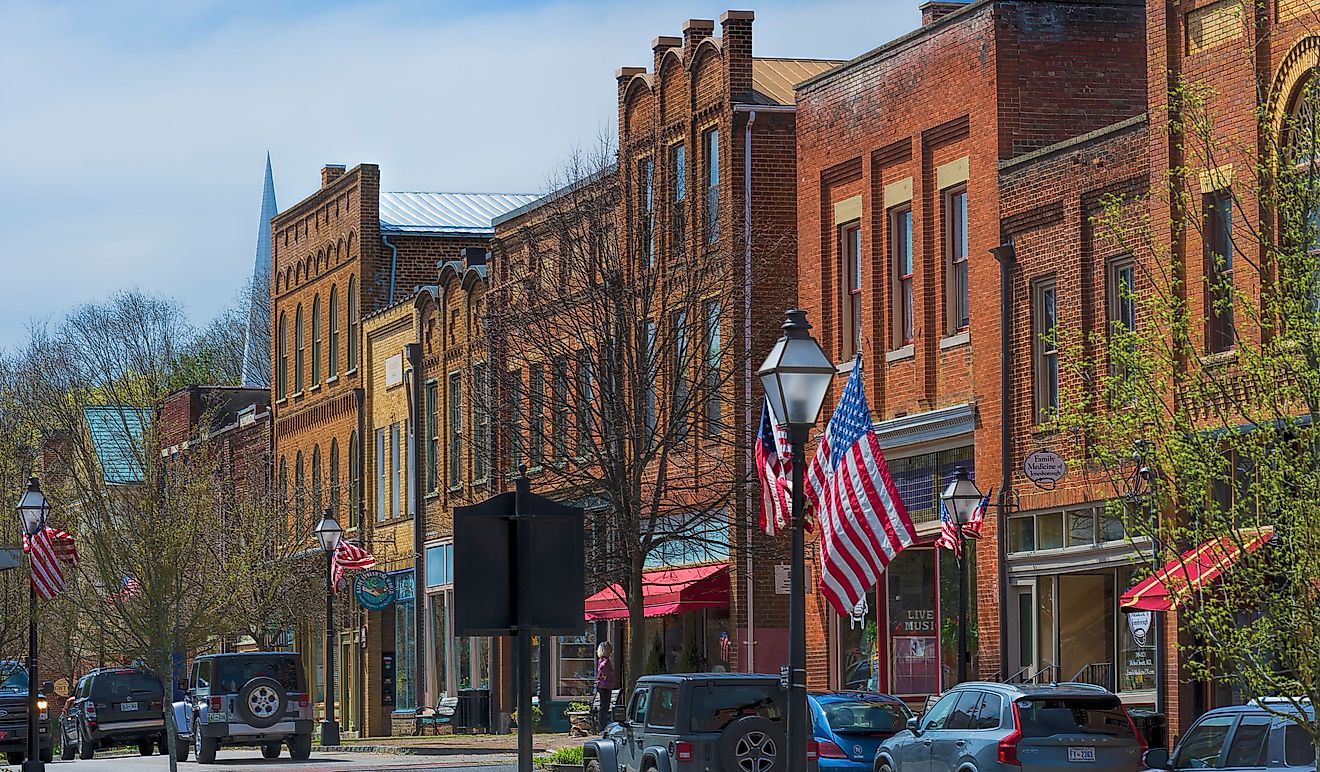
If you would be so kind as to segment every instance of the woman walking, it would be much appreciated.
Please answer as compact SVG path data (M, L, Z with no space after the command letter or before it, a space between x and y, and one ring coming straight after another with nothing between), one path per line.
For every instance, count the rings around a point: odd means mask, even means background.
M612 644L607 641L603 641L597 645L596 656L597 654L595 685L599 699L598 730L603 731L610 721L612 692L617 688L615 667L612 661Z

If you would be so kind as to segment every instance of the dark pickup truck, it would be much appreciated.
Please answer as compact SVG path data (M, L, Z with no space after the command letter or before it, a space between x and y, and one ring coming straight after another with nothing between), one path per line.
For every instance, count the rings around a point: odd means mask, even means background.
M5 754L9 765L20 765L26 758L28 747L28 672L22 663L10 660L0 660L0 752ZM45 694L51 690L50 684L44 684L42 692L38 696L38 706L40 711L39 732L40 760L49 764L52 760L52 724Z

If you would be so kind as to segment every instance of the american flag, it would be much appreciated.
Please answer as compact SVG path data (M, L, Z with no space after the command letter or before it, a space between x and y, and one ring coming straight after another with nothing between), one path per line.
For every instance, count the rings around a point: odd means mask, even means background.
M861 362L858 358L807 473L807 492L821 524L822 570L820 588L840 616L848 616L866 592L876 584L883 569L898 553L915 542L917 534L889 472L873 428L863 388Z
M372 568L376 563L375 558L362 548L349 542L340 540L331 561L331 593L337 593L339 583L345 570Z
M124 601L137 596L141 595L141 583L134 577L125 576L121 582L119 590L109 593L106 597L107 603L112 603L116 601Z
M73 537L65 532L45 526L33 536L24 535L24 551L29 554L32 576L31 580L37 594L44 599L51 599L64 590L67 583L60 565L73 566L77 564L77 553Z
M761 529L773 536L790 525L791 511L791 455L783 425L773 422L773 416L767 404L763 404L763 410L758 441L755 448L756 464L762 491L760 521Z
M971 514L967 523L963 525L962 530L965 537L971 539L979 539L981 536L986 512L993 494L993 487L991 487L974 509Z
M955 557L961 558L962 546L956 521L942 498L940 504L940 535L935 542L936 546L948 549L954 553Z

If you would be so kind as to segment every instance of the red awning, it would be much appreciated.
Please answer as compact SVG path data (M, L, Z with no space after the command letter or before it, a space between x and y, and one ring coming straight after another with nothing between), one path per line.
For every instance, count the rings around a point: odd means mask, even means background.
M1231 567L1244 553L1253 551L1269 541L1274 533L1272 527L1239 529L1235 534L1228 534L1205 542L1168 563L1152 575L1127 591L1120 599L1120 607L1123 612L1142 610L1153 611L1172 611L1193 593L1211 582Z
M727 564L712 565L645 571L643 577L644 616L653 617L709 608L728 608L730 592L729 569ZM615 584L600 591L586 599L586 616L587 620L622 619L629 617L621 585Z

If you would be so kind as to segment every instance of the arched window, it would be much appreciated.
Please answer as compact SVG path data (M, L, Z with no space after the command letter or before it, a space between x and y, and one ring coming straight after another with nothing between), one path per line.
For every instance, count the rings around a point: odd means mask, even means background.
M348 371L355 370L357 363L358 321L358 303L356 277L350 277L348 282L347 299L348 332L346 362Z
M311 486L311 514L318 522L323 512L322 467L319 445L315 445L312 453Z
M327 506L339 517L340 477L339 458L339 449L336 438L331 440L328 463L329 475L329 482Z
M296 456L294 478L294 488L295 518L300 528L306 513L306 495L304 459L300 450Z
M283 399L287 397L288 377L288 352L287 329L285 316L282 311L278 317L277 332L277 372L276 376L277 390L277 399Z
M294 379L294 394L302 393L304 386L304 355L305 341L303 308L300 304L295 311L295 328L294 332L295 344Z
M349 490L347 503L348 515L347 519L350 527L356 527L358 523L358 515L360 508L361 457L357 432L353 431L350 435L348 457Z
M1317 188L1320 181L1320 79L1314 71L1304 76L1286 116L1283 128L1283 153L1285 166L1275 182L1281 217L1280 229L1284 238L1291 243L1305 245L1305 250L1286 250L1277 257L1278 284L1288 293L1293 286L1294 297L1305 299L1308 313L1300 309L1295 313L1285 312L1285 318L1312 318L1320 308L1320 192Z
M335 378L338 374L339 322L337 286L332 286L329 297L328 314L329 337L327 355L327 378Z
M320 385L321 377L321 355L322 345L321 312L319 294L314 300L312 309L311 330L311 386Z

